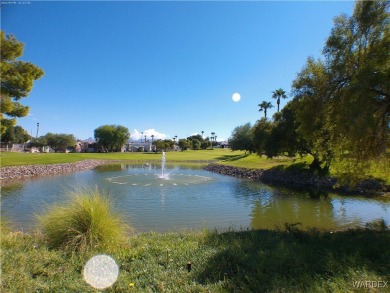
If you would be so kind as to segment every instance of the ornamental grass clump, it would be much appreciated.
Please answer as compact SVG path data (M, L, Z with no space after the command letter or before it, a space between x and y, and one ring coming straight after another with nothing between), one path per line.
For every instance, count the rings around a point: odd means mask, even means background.
M47 241L48 245L52 248L64 248L76 251L88 251L99 247L106 248L118 244L126 235L130 228L119 214L113 211L109 198L106 194L102 194L97 188L93 189L87 189L77 190L70 193L70 200L65 204L52 206L42 215L37 216L42 231Z

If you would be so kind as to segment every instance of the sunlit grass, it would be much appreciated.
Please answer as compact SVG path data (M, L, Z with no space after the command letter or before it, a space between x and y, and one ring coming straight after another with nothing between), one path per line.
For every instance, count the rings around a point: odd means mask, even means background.
M265 156L261 156L261 157L256 154L249 154L237 153L235 157L228 156L223 160L218 163L222 164L237 167L243 168L256 169L266 169L264 170L270 169L276 167L282 168L282 169L294 164L302 163L306 164L311 161L312 157L311 156L299 157L300 156L294 157L282 157L268 158Z
M263 169L265 170L273 168L283 169L291 171L296 171L300 169L308 169L313 157L309 155L305 156L287 157L280 156L271 159L264 156L259 157L257 154L246 154L242 151L232 151L228 149L215 149L211 150L199 150L195 151L191 150L180 152L173 151L166 154L167 162L177 162L185 164L194 164L200 166L210 162L236 167L252 169ZM133 153L70 153L66 154L62 153L36 153L32 154L28 153L1 153L1 166L12 166L38 164L70 163L88 159L105 160L113 160L133 162L161 162L161 153L141 153L135 152ZM368 178L376 178L390 184L390 158L384 159L381 158L372 164L367 172ZM332 165L330 171L330 175L337 177L337 165Z
M138 152L116 153L67 153L69 154L61 153L22 153L2 152L0 154L1 162L1 166L15 166L20 165L43 164L68 163L80 161L88 159L105 160L118 160L141 161L147 162L156 161L161 161L161 153L144 153ZM227 149L215 149L213 150L201 150L195 151L191 150L180 152L167 152L167 161L218 161L223 155L232 156L242 152L233 152Z
M93 189L79 189L71 193L68 203L50 207L43 213L37 216L42 232L51 248L57 248L61 247L76 251L87 251L99 246L106 248L120 241L125 237L129 227L125 223L121 217L113 210L108 196L101 194L97 188Z
M103 253L110 255L119 265L120 271L117 282L104 292L354 292L353 281L388 281L390 268L390 234L386 227L374 223L365 228L330 232L314 230L303 231L295 224L280 230L261 230L216 232L208 230L161 233L144 233L132 236L120 245L105 249ZM10 233L2 236L1 262L2 266L1 292L97 292L83 281L82 274L83 267L90 257L103 252L100 248L85 252L74 253L61 249L49 249L39 235L30 235L19 233ZM187 262L191 262L191 271L187 270ZM388 292L388 288L377 292Z

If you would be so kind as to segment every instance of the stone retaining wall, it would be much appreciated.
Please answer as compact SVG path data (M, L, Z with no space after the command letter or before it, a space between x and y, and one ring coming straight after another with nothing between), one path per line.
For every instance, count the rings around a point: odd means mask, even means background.
M312 187L320 189L333 190L340 192L367 193L372 193L389 192L390 190L389 186L382 186L378 181L370 179L365 180L352 189L345 186L335 187L337 180L331 177L324 177L313 174L308 171L302 171L296 172L274 169L267 170L259 169L248 169L222 165L218 164L210 164L203 169L213 172L241 178L247 178L269 183L275 183L289 186L306 187Z
M44 176L56 174L61 174L90 169L95 168L95 167L106 163L106 161L98 160L85 160L77 162L73 163L53 164L32 165L2 167L0 170L0 180L20 179L25 178L37 176Z

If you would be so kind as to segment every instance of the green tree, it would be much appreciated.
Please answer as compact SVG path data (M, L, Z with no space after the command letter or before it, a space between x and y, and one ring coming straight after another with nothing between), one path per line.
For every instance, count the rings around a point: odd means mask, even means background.
M389 1L380 0L376 1L356 1L353 16L349 17L342 15L335 19L334 26L323 51L327 62L327 69L331 77L331 85L332 93L327 97L330 108L329 114L332 118L331 143L339 160L344 156L354 160L355 165L359 162L367 162L386 152L388 145L390 118L390 50Z
M120 151L123 146L130 138L130 134L128 128L118 125L103 125L94 130L94 136L98 146L102 147L104 150L109 152Z
M253 131L252 127L250 123L246 123L246 124L236 127L232 132L231 137L229 140L230 146L233 151L238 150L242 150L246 152L250 152L250 153L254 151L253 132Z
M17 126L7 128L5 132L1 137L1 141L4 142L10 142L18 144L21 144L27 142L30 138L30 136L27 131L20 126L17 125Z
M192 145L190 141L186 139L179 139L178 143L180 148L183 150L187 150L187 149L191 148Z
M325 170L330 166L331 162L339 161L339 171L348 177L347 180L363 177L365 172L371 161L385 156L389 141L390 123L390 52L389 1L357 1L351 18L344 15L335 18L334 26L323 50L325 58L324 62L310 58L304 68L293 83L293 92L299 104L296 108L296 119L299 125L298 129L308 144L308 148L315 158L311 166L317 168L322 165Z
M43 70L29 62L16 60L23 55L23 51L24 45L11 35L6 36L4 31L1 31L1 38L0 43L1 47L0 54L1 58L0 65L1 73L0 116L0 134L4 134L7 129L13 127L16 122L16 117L25 117L29 112L29 106L23 106L19 101L30 93L33 87L34 81L42 77L44 74Z
M273 123L264 118L260 120L253 126L253 139L254 151L260 156L261 156L266 153L270 136L271 130L272 132Z
M277 103L277 112L279 112L280 102L280 100L281 98L286 99L287 97L287 96L284 90L280 88L272 92L272 98L276 99Z
M207 141L205 140L201 142L201 144L200 148L204 150L207 150L205 149L211 148L212 145L210 141Z
M49 146L56 152L60 151L65 152L68 147L74 147L76 143L76 142L75 138L73 134L61 134L47 133L45 136L45 140L47 145Z
M257 105L260 107L259 112L264 111L264 117L266 120L267 116L267 110L273 107L273 106L270 102L264 101Z
M187 140L191 141L195 139L199 140L200 142L204 140L202 136L199 134L195 135L194 135L187 137Z
M38 138L33 138L28 142L28 146L29 148L36 147L44 147L48 145L47 140L46 134L45 136L41 136Z
M201 146L201 141L197 139L194 139L191 141L192 145L192 149L195 150L199 150Z
M161 151L162 150L166 151L168 149L173 147L173 141L169 139L162 140L160 139L156 141L155 140L156 149Z
M330 76L325 65L322 61L308 58L307 63L303 69L298 74L297 78L293 83L293 93L295 94L294 103L290 104L294 112L297 128L297 133L303 137L307 143L307 152L315 158L311 164L311 168L326 173L329 169L331 163L333 159L334 154L330 139L331 139L331 131L334 126L334 120L331 114L331 105L329 97L332 91L330 84Z

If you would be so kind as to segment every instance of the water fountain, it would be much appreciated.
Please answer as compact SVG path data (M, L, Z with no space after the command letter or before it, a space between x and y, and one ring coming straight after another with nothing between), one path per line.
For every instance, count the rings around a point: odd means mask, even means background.
M196 172L190 170L186 171L183 170L177 173L168 171L166 165L166 155L163 151L161 161L161 169L160 173L156 174L155 169L148 164L150 168L146 169L134 168L130 168L127 170L128 174L124 175L116 176L105 179L110 183L122 185L143 186L150 186L148 187L158 186L160 187L167 186L188 185L204 183L212 181L212 177L198 175Z
M166 173L166 159L165 152L162 152L161 170L161 174L159 176L160 179L164 179L165 180L169 179L169 173Z

